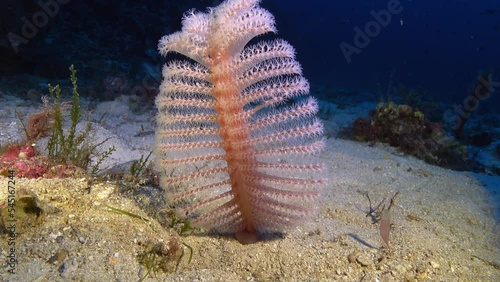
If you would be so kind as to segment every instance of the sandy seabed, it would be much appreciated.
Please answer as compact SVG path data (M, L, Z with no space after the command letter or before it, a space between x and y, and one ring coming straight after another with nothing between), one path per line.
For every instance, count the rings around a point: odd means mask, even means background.
M472 173L447 170L401 154L387 146L366 144L330 138L321 158L328 168L329 183L324 189L318 215L284 234L271 234L256 244L242 245L231 237L193 233L183 237L170 227L169 211L162 189L151 186L131 186L115 181L94 180L87 177L63 179L23 179L14 177L16 191L28 191L38 198L38 205L43 211L40 217L27 221L32 225L17 223L14 253L10 249L8 234L0 234L0 261L6 262L13 253L18 262L13 271L9 265L1 264L0 281L141 281L218 281L500 281L500 230L491 195ZM101 150L114 146L116 150L103 166L108 167L137 159L151 150L154 130L154 110L134 112L126 96L114 101L101 103L86 116L94 121L91 136L98 142L110 137ZM20 99L8 98L0 108L0 144L21 139L17 112L25 116L37 110ZM389 248L385 247L379 232L379 227L367 214L370 208L367 198L361 191L367 192L374 207L382 201L387 207L391 198L399 192L391 209L392 227ZM335 124L347 123L362 112L358 108L335 112ZM6 202L8 194L8 179L0 175L0 204ZM336 126L329 121L327 126Z
M162 191L153 187L127 188L112 182L98 182L87 179L16 179L16 189L27 189L38 197L44 216L37 225L22 229L15 240L18 263L15 267L16 274L9 274L9 267L4 265L0 281L137 281L147 276L144 281L233 281L500 281L499 226L493 215L494 211L483 186L469 173L452 171L429 165L410 157L401 155L386 146L370 146L349 141L329 139L322 160L329 168L329 184L323 194L319 215L283 235L269 235L264 240L252 245L242 245L230 237L196 234L181 236L168 227L167 208L162 205ZM370 210L367 198L358 191L367 191L374 205L385 199L386 206L394 194L400 191L391 210L392 226L390 248L384 248L378 227L366 214ZM0 260L5 262L9 253L8 240L0 240L1 251ZM0 179L0 203L7 198L7 177ZM108 206L141 216L146 220L111 211ZM191 262L189 247L193 250Z

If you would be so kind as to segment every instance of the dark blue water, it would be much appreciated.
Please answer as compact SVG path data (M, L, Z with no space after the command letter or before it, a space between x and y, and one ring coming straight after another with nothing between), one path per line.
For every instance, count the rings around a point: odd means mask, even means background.
M350 89L354 91L380 91L386 88L390 81L415 88L420 87L436 98L453 103L460 103L472 89L478 73L493 73L495 80L500 81L500 2L493 0L475 1L471 0L441 1L322 1L318 0L304 1L265 0L260 4L276 17L279 36L291 42L296 49L306 75L313 84ZM141 65L145 63L155 65L160 59L155 53L157 40L163 35L179 29L182 13L191 8L204 11L206 6L214 6L221 1L193 1L81 1L73 0L45 1L14 1L2 0L0 35L1 74L31 73L43 77L65 77L68 64L74 63L82 74L94 79L111 72L137 78L145 72ZM492 95L489 102L480 106L490 111L499 110L500 95ZM348 57L341 47L352 46ZM20 44L13 48L12 40L21 40ZM363 40L355 41L356 35ZM36 2L46 3L44 7Z
M269 7L277 17L280 35L293 43L296 47L307 74L310 74L311 80L351 88L365 89L369 90L378 83L386 85L393 72L393 79L412 87L424 87L431 94L451 102L461 102L471 88L479 72L493 72L496 80L500 81L500 2L491 0L487 1L341 1L314 1L287 1L287 5L280 4L281 1L264 1L263 5ZM350 57L350 64L339 47L342 41L355 47L354 38L357 33L354 29L366 31L366 27L372 34L366 44ZM373 14L383 15L390 3L398 7L388 20L377 21ZM500 100L498 97L492 97L491 103L495 102L497 111Z

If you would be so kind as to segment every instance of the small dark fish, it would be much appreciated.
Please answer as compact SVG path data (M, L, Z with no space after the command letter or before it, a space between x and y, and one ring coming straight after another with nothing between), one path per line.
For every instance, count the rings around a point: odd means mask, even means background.
M134 135L134 137L142 137L150 135L153 135L154 133L154 131L142 131Z
M480 14L485 15L492 15L496 14L497 10L495 9L488 9L484 12Z

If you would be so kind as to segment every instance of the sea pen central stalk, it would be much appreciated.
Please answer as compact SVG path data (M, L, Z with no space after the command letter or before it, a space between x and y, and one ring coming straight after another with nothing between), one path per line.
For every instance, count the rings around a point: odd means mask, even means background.
M216 110L218 114L221 135L226 156L225 158L227 163L234 200L239 207L244 223L244 230L241 232L253 234L256 239L254 224L254 213L251 201L250 188L253 186L250 178L242 176L249 175L249 164L256 161L252 154L253 149L250 142L250 133L243 107L244 105L240 96L241 91L231 76L226 74L217 75L214 71L214 92L213 94L216 99Z

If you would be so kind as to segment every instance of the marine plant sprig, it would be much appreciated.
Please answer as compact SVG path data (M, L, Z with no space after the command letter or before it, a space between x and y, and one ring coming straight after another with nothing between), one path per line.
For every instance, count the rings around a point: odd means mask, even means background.
M152 150L144 159L144 155L141 155L140 159L133 162L130 168L130 173L134 182L139 182L139 178L141 175L152 153Z
M48 142L47 147L49 158L61 164L72 165L86 169L90 166L91 156L95 152L96 148L106 142L109 138L97 143L92 143L87 139L92 128L90 123L87 123L85 129L81 132L77 134L77 125L81 122L82 118L81 108L79 102L79 96L77 84L76 70L72 64L69 69L70 71L70 78L72 85L72 95L71 106L69 115L70 119L70 127L66 136L63 129L64 121L61 99L61 89L59 85L53 86L49 83L48 87L49 93L53 100L53 130ZM115 149L113 146L99 157L97 162L92 168L93 173L97 172L99 166L105 158L107 158Z

